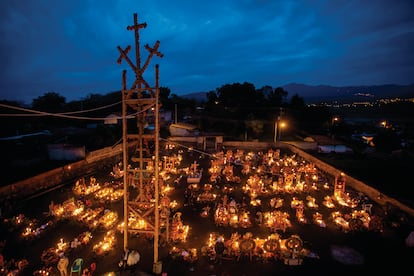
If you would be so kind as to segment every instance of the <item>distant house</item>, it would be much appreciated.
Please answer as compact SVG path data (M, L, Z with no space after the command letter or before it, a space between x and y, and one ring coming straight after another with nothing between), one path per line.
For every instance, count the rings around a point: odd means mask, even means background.
M347 146L341 141L331 138L327 136L319 135L314 135L311 137L317 144L317 151L320 153L352 153L352 149Z
M122 114L120 113L112 113L105 117L104 124L107 125L114 125L121 124L122 122ZM172 120L172 111L164 110L160 110L159 115L159 121L161 126L167 124L169 124ZM155 119L154 114L150 113L148 113L146 119L149 125L154 125L155 123Z
M105 117L104 124L107 125L115 125L122 122L122 114L114 113L111 114Z
M342 144L337 144L339 145L318 145L318 152L321 153L352 153L352 149Z
M187 136L185 137L192 136L196 136L200 135L200 133L199 129L195 126L191 124L187 123L172 123L174 124L170 124L169 129L171 136Z
M351 139L355 141L358 141L373 147L374 145L373 139L375 138L376 134L374 133L355 133L351 135Z

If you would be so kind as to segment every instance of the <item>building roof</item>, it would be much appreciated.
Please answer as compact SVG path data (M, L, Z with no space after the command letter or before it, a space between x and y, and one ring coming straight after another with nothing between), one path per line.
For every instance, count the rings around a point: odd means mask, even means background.
M194 125L187 123L174 123L169 126L172 127L173 127L185 129L190 131L195 130L198 128Z
M318 145L337 145L344 144L343 142L325 135L313 135L311 136Z

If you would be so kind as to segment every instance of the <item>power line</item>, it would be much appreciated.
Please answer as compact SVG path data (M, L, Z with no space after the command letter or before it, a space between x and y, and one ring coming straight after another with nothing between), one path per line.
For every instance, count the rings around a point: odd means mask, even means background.
M3 107L21 111L30 112L35 114L0 114L0 117L25 117L29 116L33 117L40 116L49 116L65 118L73 119L86 120L99 120L103 121L109 119L105 117L95 117L73 116L68 114L75 114L88 112L97 110L112 107L120 102L113 104L93 109L73 112L59 113L53 113L40 111L19 107L3 104L0 103L0 106ZM145 112L152 108L155 105L149 105L144 109L140 111L126 116L126 120L127 119L135 118L137 114ZM123 119L122 115L110 118L113 119Z

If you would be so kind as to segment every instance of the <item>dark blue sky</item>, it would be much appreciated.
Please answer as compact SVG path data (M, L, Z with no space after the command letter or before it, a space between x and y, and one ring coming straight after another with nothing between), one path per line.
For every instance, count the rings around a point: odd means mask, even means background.
M127 76L131 81L134 75L125 61L120 65L116 62L119 55L117 47L134 46L133 32L125 30L127 26L133 24L133 14L137 12L140 23L146 22L148 26L140 32L142 46L146 44L153 46L158 39L163 58L154 57L144 76L151 86L155 85L153 81L155 63L160 65L160 86L169 87L172 93L179 95L195 92L213 90L225 84L249 82L260 88L265 85L280 86L293 82L315 85L322 84L341 86L349 85L414 84L414 0L375 0L371 1L351 0L212 0L208 1L180 0L73 0L65 1L35 0L13 1L0 1L0 25L1 35L0 46L1 64L0 79L1 99L17 100L29 103L35 98L49 92L56 92L66 97L67 101L82 99L91 94L104 94L121 89L121 70L128 69ZM142 60L146 59L147 51L141 48ZM135 59L132 50L128 57Z

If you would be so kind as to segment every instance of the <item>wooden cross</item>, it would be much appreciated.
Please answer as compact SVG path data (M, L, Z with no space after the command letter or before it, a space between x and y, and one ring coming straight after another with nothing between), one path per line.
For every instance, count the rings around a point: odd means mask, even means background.
M196 172L197 168L199 164L195 163L197 162L195 160L193 164L191 164L191 170L194 172Z
M139 30L142 28L146 28L147 24L145 23L138 23L137 14L134 14L134 25L130 26L127 26L127 30L131 30L135 32L136 56L136 63L135 65L127 55L131 49L131 46L128 46L124 49L118 46L117 48L120 53L120 55L117 61L118 64L121 64L124 58L128 64L134 72L136 76L136 78L132 86L134 88L139 84L143 84L145 88L151 90L151 88L147 82L143 79L143 74L147 67L149 63L151 58L155 55L159 57L163 57L163 54L160 52L158 50L160 43L158 40L152 48L146 44L145 47L150 53L146 60L145 65L141 68L139 35Z
M145 47L149 52L150 53L144 65L141 70L141 74L143 74L147 67L151 58L152 58L154 54L157 56L162 58L163 56L164 55L160 52L158 50L160 43L160 41L156 41L156 42L153 48L152 48L147 44L146 43Z

